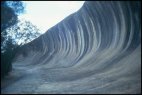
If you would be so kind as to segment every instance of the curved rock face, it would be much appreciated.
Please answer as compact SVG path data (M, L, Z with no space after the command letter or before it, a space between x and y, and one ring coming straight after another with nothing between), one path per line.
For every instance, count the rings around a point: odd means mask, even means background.
M18 72L19 71L24 73L21 74L22 78L10 85L9 85L2 90L3 93L102 93L141 93L141 6L140 2L136 2L98 1L92 2L86 2L80 10L73 14L72 14L50 29L44 34L35 40L23 46L20 51L16 60L13 65L14 70Z

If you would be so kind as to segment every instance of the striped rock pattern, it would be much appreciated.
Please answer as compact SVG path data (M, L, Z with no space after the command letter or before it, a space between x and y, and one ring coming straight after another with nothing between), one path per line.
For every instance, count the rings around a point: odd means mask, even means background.
M16 58L16 60L13 64L13 72L20 72L22 76L17 78L18 80L2 89L2 93L68 93L102 93L100 94L109 93L141 93L141 6L140 2L134 2L102 1L86 1L81 9L70 15L64 19L59 23L53 27L49 29L46 33L42 35L38 38L22 47Z

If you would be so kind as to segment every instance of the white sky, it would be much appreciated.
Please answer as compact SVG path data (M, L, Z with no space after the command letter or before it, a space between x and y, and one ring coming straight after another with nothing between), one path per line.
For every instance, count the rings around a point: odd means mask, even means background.
M75 12L81 8L84 2L85 1L23 1L26 5L25 12L26 10L25 14L20 15L19 18L22 19L28 20L33 24L37 26L41 31L41 33L44 33L45 32L50 28L55 25L69 15Z

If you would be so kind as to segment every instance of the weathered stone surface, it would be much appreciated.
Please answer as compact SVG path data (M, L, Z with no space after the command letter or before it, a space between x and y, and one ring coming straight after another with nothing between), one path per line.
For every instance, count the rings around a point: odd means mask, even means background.
M15 62L13 66L15 72L22 72L21 74L22 78L7 86L2 89L2 93L54 93L58 94L62 93L66 94L73 93L98 93L102 94L109 93L125 93L130 94L137 93L141 93L141 14L140 10L141 7L140 2L129 2L107 1L97 1L91 2L87 1L80 10L73 14L72 14L50 29L44 34L35 40L23 46L21 52L19 52ZM22 56L23 53L26 56Z

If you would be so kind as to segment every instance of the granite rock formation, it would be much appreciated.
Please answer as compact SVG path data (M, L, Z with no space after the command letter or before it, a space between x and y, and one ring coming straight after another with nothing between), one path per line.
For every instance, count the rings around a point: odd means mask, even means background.
M78 11L70 15L57 24L53 27L49 29L46 33L42 35L33 41L23 46L17 55L16 60L13 64L13 70L11 76L15 73L19 73L19 77L15 75L15 81L2 89L2 93L57 93L55 94L62 93L67 94L71 93L75 93L79 94L86 93L104 94L108 93L110 94L123 93L132 94L137 93L141 93L141 6L141 2L135 1L130 2L126 1L125 2L113 1L87 1Z

